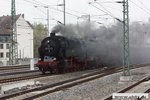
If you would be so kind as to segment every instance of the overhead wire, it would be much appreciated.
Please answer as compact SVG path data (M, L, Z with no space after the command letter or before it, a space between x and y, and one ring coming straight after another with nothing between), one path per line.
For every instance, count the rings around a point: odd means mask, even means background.
M51 5L47 5L43 3L35 0L32 0L32 1L35 1L35 2L32 2L27 0L23 0L27 2L32 3L32 4L39 5L39 6L45 6L51 9L59 12L65 12L63 10L61 10L51 7ZM80 17L76 15L68 12L66 12L66 14L70 15L75 17ZM35 3L35 2L37 2Z
M50 5L46 5L46 4L39 2L35 0L32 0L38 3L42 4L44 4L42 5L47 7L48 6L48 8L52 9L57 11L64 12L64 11L50 7ZM68 12L65 13L71 15L75 17L80 17L76 15ZM61 23L61 22L54 18L50 16L52 21L53 20L54 20ZM39 9L42 13L47 14L45 12L40 9Z
M37 9L44 14L48 14L47 13L40 9L38 8L40 7L36 7L36 9Z
M68 10L81 14L87 14L89 13L82 12L75 10L71 10L73 9L65 8Z
M104 2L98 2L100 3L117 3L114 1L106 1ZM95 1L97 2L96 0Z
M90 5L101 11L106 14L107 14L111 17L121 22L122 22L120 19L111 14L106 11L99 8L91 3L89 3Z
M78 17L80 16L73 14L69 12L65 12L66 14L71 15L77 18ZM60 12L64 12L65 11L57 9L50 7L49 8Z
M97 2L95 2L99 5L106 11L113 16L115 16L103 6L99 3Z
M140 0L138 0L144 7L139 6L139 5L132 1L131 0L128 0L136 6L145 12L150 15L150 10L144 5L143 2L140 1ZM100 6L103 7L103 9L105 9L108 12L110 13L109 15L111 15L111 17L114 17L109 10L109 11L105 8L99 2L95 2L100 5ZM99 9L100 10L100 8L97 7L97 9ZM96 8L96 5L95 8ZM144 8L146 8L144 9ZM93 5L92 5L93 6ZM101 11L102 11L102 10ZM104 12L104 11L103 11ZM106 12L105 12L106 13Z
M148 9L147 6L145 6L143 2L139 0L138 0L144 7L146 9L150 12L150 11L149 7Z
M31 0L39 4L43 4L41 5L49 6L41 2L35 0Z
M51 20L54 20L58 22L60 20L58 20L54 18L49 15L51 18ZM38 8L36 9L39 9L43 14L47 14L45 12Z
M49 5L47 5L41 2L35 0L31 0L37 3L33 3L37 5L44 6L48 6L50 9L61 12L65 12L62 10L54 8ZM67 8L65 9L78 13L82 14L86 14L88 13L81 12ZM71 13L70 12L66 12L66 14L71 15L77 18L81 16L79 16ZM115 18L115 19L119 20L116 18ZM29 2L32 3L34 2ZM29 0L25 0L27 1ZM42 4L43 5L41 5L41 4ZM107 11L108 11L108 10L107 9ZM104 12L104 11L103 10L103 12ZM107 14L108 14L108 13L107 12ZM113 17L114 17L114 16L113 15Z
M105 4L106 7L119 11L123 11L121 10L116 8L106 5Z
M38 3L33 2L30 0L23 0L29 3L33 3L32 4L43 6L40 4L36 4Z
M149 13L148 11L144 9L140 6L134 2L130 0L128 0L132 3L145 12L150 15L150 11Z

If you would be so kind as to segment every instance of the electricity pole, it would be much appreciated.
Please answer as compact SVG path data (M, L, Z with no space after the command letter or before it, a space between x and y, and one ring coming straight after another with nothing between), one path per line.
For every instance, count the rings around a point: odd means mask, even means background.
M47 36L49 36L49 6L34 6L35 8L42 7L46 8L47 10L47 20L46 18L47 22ZM38 19L43 19L41 18L35 18ZM45 20L45 19L44 18L44 20Z
M49 35L49 8L47 8L47 20L48 32L48 37Z
M11 41L9 53L10 54L9 57L9 63L12 64L12 65L17 63L18 53L17 39L16 24L16 13L15 4L15 0L11 0L11 28L12 30Z
M49 7L47 6L44 7L47 8L47 36L49 36Z
M66 20L65 9L66 5L65 0L63 0L64 4L64 27L66 24Z
M123 32L124 30L123 39L123 48L124 46L123 50L124 48L123 52L124 56L123 61L123 76L130 76L130 58L129 43L129 9L128 0L124 0L123 3Z

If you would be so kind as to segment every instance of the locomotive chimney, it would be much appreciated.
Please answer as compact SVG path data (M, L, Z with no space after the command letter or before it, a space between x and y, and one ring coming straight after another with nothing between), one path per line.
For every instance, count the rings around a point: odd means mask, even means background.
M55 36L55 32L52 32L50 35L51 37Z

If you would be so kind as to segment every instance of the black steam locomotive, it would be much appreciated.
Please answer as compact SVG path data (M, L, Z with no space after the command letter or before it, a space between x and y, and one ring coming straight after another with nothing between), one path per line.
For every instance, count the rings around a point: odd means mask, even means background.
M88 58L86 52L85 54L85 49L84 42L80 40L80 41L76 39L69 39L65 37L61 36L56 36L55 33L51 33L51 36L46 38L42 40L41 45L39 48L39 57L40 59L37 64L36 64L40 71L41 71L44 75L46 71L49 71L51 73L62 73L66 71L73 71L78 70L87 69L90 62L90 60Z

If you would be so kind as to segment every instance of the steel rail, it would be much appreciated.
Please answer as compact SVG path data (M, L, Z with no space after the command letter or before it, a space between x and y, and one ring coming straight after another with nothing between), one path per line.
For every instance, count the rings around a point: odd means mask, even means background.
M40 87L32 89L19 92L16 92L11 94L5 95L1 97L0 98L1 99L5 99L10 98L21 95L21 94L25 94L31 92L39 90L44 90L45 89L54 87L62 84L67 84L65 83L69 82L77 80L80 80L78 79L83 78L91 76L91 74L88 74L88 76L86 75L76 78L73 79L60 82L48 85L43 86L45 87ZM104 72L106 73L101 76L100 74L99 78L103 76L109 75L115 73L115 69L117 73L118 72L121 72L122 71L122 67L110 67L112 68L108 68L101 71L99 71L96 73L95 71L94 75L98 74L99 72L99 74ZM133 65L132 69L143 67L150 65L148 64L144 64L140 65ZM71 86L62 87L65 88L73 86L72 84ZM55 91L61 89L61 88L57 89L52 91ZM93 80L95 78L88 80L87 81ZM86 81L81 81L81 83L82 83ZM35 96L32 98L34 98L39 96ZM76 84L80 84L78 83L73 83ZM46 93L43 93L44 96ZM108 100L112 100L110 99L105 99ZM20 80L25 80L23 79L22 79ZM41 93L40 95L42 95Z
M107 70L100 71L91 73L90 74L86 74L86 75L71 79L67 80L52 84L48 84L41 87L38 87L33 89L22 91L7 95L0 97L0 99L5 99L3 100L10 98L22 95L28 93L36 91L44 90L50 88L57 87L57 88L51 90L43 93L40 93L40 94L25 98L22 100L32 100L32 98L35 98L46 95L47 93L51 93L61 90L65 88L68 88L79 84L93 80L104 76L112 74L118 71L119 70L121 69L114 68L114 71L110 70L107 69ZM73 83L66 85L62 86L60 85L65 84L70 83L71 82ZM95 77L89 78L87 77L95 76L93 75L97 75ZM78 80L80 80L82 81L75 82L73 82ZM58 87L59 85L61 87ZM82 80L83 79L84 79L86 80ZM103 71L103 75L102 73ZM88 78L86 79L84 78Z
M30 73L39 72L39 70L31 70L27 71L21 71L13 72L9 73L11 72L4 73L0 73L0 76L5 76L12 75L23 74Z
M0 80L0 84L10 82L20 81L23 80L27 80L36 78L45 77L45 75L37 74L33 74L35 75L31 75L18 77L11 78L3 79Z
M144 82L150 79L150 76L148 76L135 83L131 85L126 88L123 89L117 92L118 93L124 93L133 88L137 86L143 82ZM112 95L108 97L103 100L112 100ZM150 91L149 89L148 91Z
M148 89L143 93L150 93L150 88ZM141 98L138 99L140 100L144 99L143 95Z
M30 68L30 66L28 65L20 65L16 66L10 66L0 67L0 72L2 70L6 70L17 69Z

